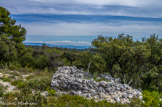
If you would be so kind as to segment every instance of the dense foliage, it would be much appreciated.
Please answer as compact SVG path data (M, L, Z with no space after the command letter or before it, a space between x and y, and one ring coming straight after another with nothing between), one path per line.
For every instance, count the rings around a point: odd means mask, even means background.
M66 65L70 66L74 65L96 75L104 72L108 73L112 76L121 78L121 82L126 83L132 86L132 87L139 88L147 91L144 91L144 99L146 102L144 106L150 106L154 105L158 106L161 96L160 94L162 90L162 39L158 38L155 34L150 36L150 38L134 41L132 36L120 34L117 38L98 36L98 38L93 40L91 48L83 50L67 49L51 47L44 45L40 47L38 46L27 46L25 47L22 43L25 39L26 30L20 25L16 25L16 20L12 19L9 12L4 8L0 6L0 68L6 68L19 70L19 71L27 69L31 71L38 70L47 71L45 72L56 71L57 67ZM83 101L85 105L90 106L105 105L109 106L110 103L101 102L97 103L96 102L87 100L80 97L72 97L66 95L57 99L56 98L52 99L55 103L49 103L49 106L52 105L62 106L70 104L72 106L76 104L82 106ZM12 84L17 86L17 87L25 92L27 92L22 89L37 89L41 91L46 89L50 84L50 78L42 78L38 79L34 79L30 80L26 83L20 80L11 82ZM20 99L25 101L25 97L29 97L28 101L35 99L36 101L40 99L40 103L48 101L41 97L39 93L38 93L36 98L31 95L31 93L28 95L24 94L24 97ZM3 92L4 88L0 87L0 97L3 96ZM52 90L48 89L48 91L51 91L51 95L55 93ZM6 81L10 81L10 79L2 78ZM13 94L8 96L14 96L20 94ZM7 95L6 93L5 98L8 99ZM67 100L71 98L71 101ZM64 102L60 104L59 102Z
M16 21L17 20L11 19L9 11L8 12L5 8L1 7L0 8L0 66L3 67L6 65L7 65L8 67L11 62L14 63L14 62L21 54L25 47L24 46L22 42L25 40L25 36L26 32L25 28L21 27L21 25L15 25Z
M154 90L162 91L162 43L162 39L158 39L155 34L150 36L150 38L146 39L142 39L142 41L133 41L133 37L128 35L126 37L122 34L116 38L106 37L100 36L92 42L92 47L93 51L100 55L104 60L106 64L106 68L104 72L108 72L114 77L120 77L122 82L122 83L126 83L129 84L134 87L139 88Z

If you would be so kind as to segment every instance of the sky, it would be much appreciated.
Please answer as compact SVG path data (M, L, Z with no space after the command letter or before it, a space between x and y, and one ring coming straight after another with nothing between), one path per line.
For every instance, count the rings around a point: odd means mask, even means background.
M27 29L26 42L47 43L53 44L80 45L90 45L90 42L98 35L110 36L114 37L122 33L132 35L135 39L139 39L143 37L149 37L149 35L156 33L162 39L162 0L0 0L0 6L2 6L9 10L11 14L11 17L16 19L18 24L20 24Z

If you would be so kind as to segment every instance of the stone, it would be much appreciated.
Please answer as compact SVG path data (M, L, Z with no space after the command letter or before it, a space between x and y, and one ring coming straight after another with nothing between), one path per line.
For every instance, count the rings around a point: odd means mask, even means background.
M51 84L52 88L56 90L56 94L64 94L77 95L82 96L89 99L93 98L97 101L106 100L113 103L118 102L125 103L129 103L130 99L134 97L136 97L142 99L142 94L140 90L134 89L128 85L119 83L120 78L116 79L107 74L103 74L99 75L99 78L103 78L107 81L101 81L97 82L93 79L93 75L78 69L74 66L62 66L64 67L59 67L58 69L53 76L51 80Z
M45 91L40 94L43 96L47 96L49 94L47 93L49 92Z
M107 82L103 81L101 81L100 84L102 87L106 87L107 86Z
M3 76L3 73L0 73L0 78L4 77Z
M130 94L129 93L128 98L133 98L133 96L134 95Z
M70 86L73 88L71 89L77 90L77 87L74 85Z
M79 91L78 90L77 95L81 95L81 91Z
M76 81L80 83L82 83L82 79L77 79Z
M98 92L103 92L103 91L102 87L99 87Z
M89 93L85 96L88 98L92 97L91 96Z
M105 91L109 93L111 90L111 88L105 88Z
M143 99L143 97L141 96L139 96L139 99Z
M82 87L83 90L88 90L88 88L86 87Z
M92 89L91 90L90 89L91 93L96 93L96 91Z
M69 94L72 95L76 95L78 94L74 91L70 91Z
M125 93L123 93L122 97L125 98L127 98L127 94Z
M117 97L116 97L113 99L117 102L120 102L120 99Z
M119 91L120 91L121 88L120 87L116 87L116 90Z
M0 79L0 83L2 86L7 88L5 91L5 93L12 92L16 89L16 87L10 84L12 83L8 82L5 82L1 80Z

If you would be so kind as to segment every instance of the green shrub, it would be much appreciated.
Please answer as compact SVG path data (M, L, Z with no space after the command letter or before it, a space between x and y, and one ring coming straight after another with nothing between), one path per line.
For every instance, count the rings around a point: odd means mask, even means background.
M27 93L29 94L25 94L21 92L19 93L8 93L4 94L3 98L2 96L2 101L6 103L6 104L9 103L13 103L17 105L12 105L8 107L41 107L47 103L47 99L44 97L40 95L40 93L31 94ZM19 106L18 104L19 101ZM2 106L5 107L7 106Z
M38 78L32 78L34 79L27 78L30 80L24 81L20 80L16 80L10 83L13 85L18 87L16 88L23 89L24 88L29 89L33 89L39 91L37 90L41 91L45 90L50 86L51 82L50 78L46 77L38 77L40 78L36 77Z
M144 106L147 107L158 107L162 106L162 101L159 100L162 99L162 94L161 94L157 91L151 91L153 92L145 90L143 92L143 100L145 101Z
M50 78L45 77L41 77L39 78L35 78L27 81L26 88L27 88L31 89L29 88L33 89L43 91L41 90L46 90L49 85L50 87L51 82Z
M50 97L49 96L48 101L46 106L49 107L127 107L127 105L118 103L112 104L114 103L110 103L106 101L102 101L96 102L96 101L92 99L92 100L87 99L83 97L79 96L63 95L62 96L55 98L57 97Z
M47 90L49 95L52 96L54 96L56 92L56 91L50 88L50 87L47 87L46 91Z
M99 55L93 55L91 61L90 72L93 73L98 72L96 73L101 73L105 72L106 67L106 63L103 58Z
M5 82L10 82L11 80L11 78L7 77L2 77L2 80Z
M26 77L26 80L29 80L35 77L35 75L30 75Z
M20 63L22 66L23 67L30 67L28 68L33 67L35 66L35 61L32 55L30 54L26 54L20 58Z
M5 102L7 105L8 102L12 103L15 102L15 98L17 94L20 94L18 93L14 93L10 92L5 94L4 94L1 101ZM4 105L3 107L5 107Z
M27 82L19 81L17 85L17 88L22 89L20 88L25 88L27 84L25 83Z
M33 68L29 67L24 67L26 68L21 68L17 71L22 72L24 73L25 72L33 72Z
M15 78L15 76L19 76L21 75L17 72L15 71L13 72L8 72L11 76L9 77L13 78L11 77Z
M45 55L41 55L37 57L39 58L36 59L36 67L40 69L43 69L48 66L48 59Z
M0 83L0 97L2 97L4 92L4 88Z
M16 81L12 81L11 84L12 85L16 86L18 83L22 81L23 80L14 80Z
M21 67L19 63L13 63L15 64L10 64L8 68L11 70L17 70Z
M21 80L16 80L10 83L13 85L18 87L16 88L22 89L20 88L25 88L27 84L27 83Z
M131 103L127 105L129 105L129 107L143 107L143 103L141 99L135 98L133 98L130 102Z
M41 93L37 93L33 95L34 94L28 94L24 96L25 95L21 93L17 95L17 99L19 103L20 102L27 103L25 102L31 103L24 106L27 107L41 107L47 103L47 99L44 97L39 94ZM29 105L32 103L33 103L33 105Z
M5 69L6 67L5 63L4 62L0 62L0 69Z

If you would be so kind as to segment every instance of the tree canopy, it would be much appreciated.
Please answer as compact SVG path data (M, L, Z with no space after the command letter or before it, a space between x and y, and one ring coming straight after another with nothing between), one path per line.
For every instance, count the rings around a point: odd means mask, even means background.
M16 25L16 20L11 18L10 16L10 12L4 8L2 7L0 7L0 48L1 46L0 51L0 62L7 63L14 61L16 57L17 58L20 55L25 48L22 42L25 40L26 31L25 28L21 27L21 25Z
M162 41L155 34L150 36L151 37L147 39L142 41L143 42L137 41L133 41L133 37L129 35L125 36L122 34L117 37L118 38L104 37L100 35L97 39L96 39L92 41L92 50L98 54L102 55L101 56L104 60L106 64L106 69L105 71L109 73L114 77L120 77L122 81L122 83L128 83L135 87L139 87L148 88L155 90L161 90L162 88L162 83L161 85L162 77Z

